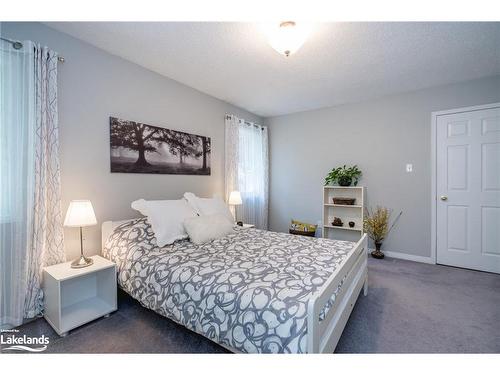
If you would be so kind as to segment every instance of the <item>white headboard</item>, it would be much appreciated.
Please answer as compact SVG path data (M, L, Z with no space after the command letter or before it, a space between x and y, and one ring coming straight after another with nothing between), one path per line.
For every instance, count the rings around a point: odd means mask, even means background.
M118 226L122 224L136 219L126 219L128 220L114 221L106 221L102 223L101 229L102 233L101 242L101 248L104 249L105 244L107 240L112 233L114 229Z

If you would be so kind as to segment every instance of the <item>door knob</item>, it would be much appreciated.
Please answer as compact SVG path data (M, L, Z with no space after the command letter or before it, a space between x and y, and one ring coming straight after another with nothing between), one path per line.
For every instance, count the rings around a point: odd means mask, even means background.
M447 201L448 197L446 196L440 196L440 199L443 201Z

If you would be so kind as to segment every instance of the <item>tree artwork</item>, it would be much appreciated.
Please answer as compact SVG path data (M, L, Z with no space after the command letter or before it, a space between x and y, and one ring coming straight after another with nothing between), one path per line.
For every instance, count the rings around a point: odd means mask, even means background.
M196 135L158 127L136 122L110 117L111 172L136 173L181 174L187 174L210 175L210 156L211 150L209 137Z

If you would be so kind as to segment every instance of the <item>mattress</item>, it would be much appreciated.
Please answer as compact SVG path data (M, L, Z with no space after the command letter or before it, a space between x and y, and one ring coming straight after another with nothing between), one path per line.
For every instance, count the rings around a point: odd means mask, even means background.
M146 218L129 221L118 226L109 237L103 249L103 255L117 264L119 286L144 306L234 351L248 353L307 353L307 303L355 246L354 242L304 237L249 228L235 228L234 233L223 238L199 245L183 240L161 248L156 245L154 234Z

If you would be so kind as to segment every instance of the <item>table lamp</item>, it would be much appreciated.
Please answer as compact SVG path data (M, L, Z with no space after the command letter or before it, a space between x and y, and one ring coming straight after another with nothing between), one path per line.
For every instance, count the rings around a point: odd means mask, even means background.
M234 215L238 225L243 225L242 224L242 222L240 223L237 219L236 206L242 204L242 200L241 195L239 191L232 191L230 194L228 202L229 205L234 206Z
M71 263L71 268L81 268L89 266L93 264L93 260L84 256L83 249L82 227L97 225L97 222L92 205L89 200L72 200L68 208L64 222L64 226L69 227L80 227L80 237L81 253L80 257Z

